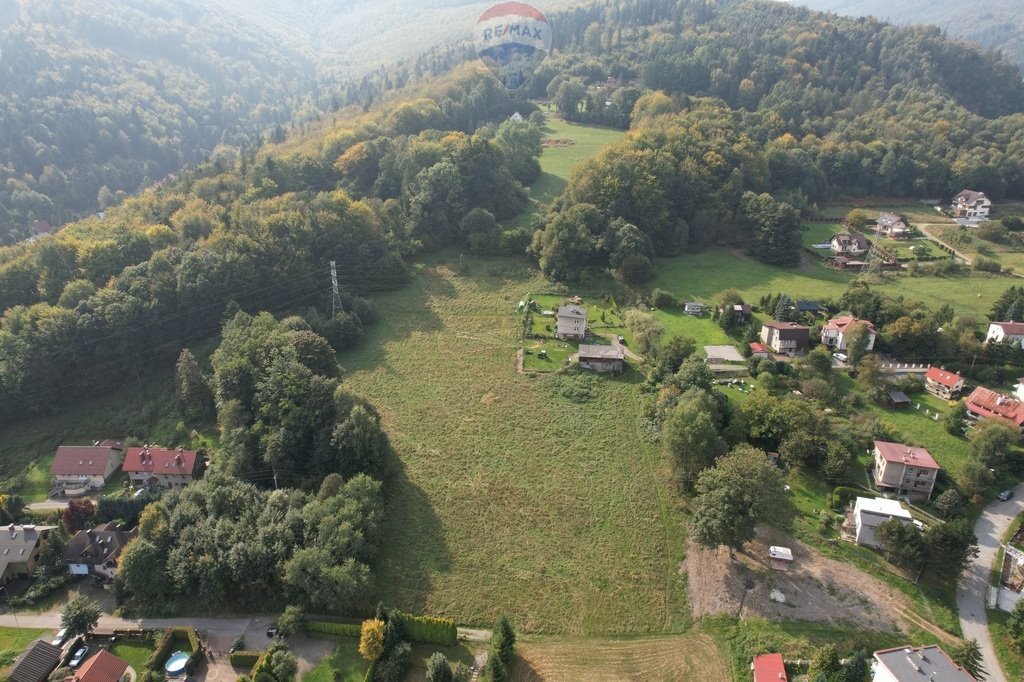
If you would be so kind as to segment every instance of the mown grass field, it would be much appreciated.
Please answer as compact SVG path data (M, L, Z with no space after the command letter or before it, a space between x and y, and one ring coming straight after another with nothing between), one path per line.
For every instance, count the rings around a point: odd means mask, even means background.
M329 656L320 661L314 668L302 676L303 682L363 682L369 667L368 662L360 656L358 649L358 638L339 638L338 648Z
M839 299L855 276L809 262L800 268L784 268L763 264L733 250L717 247L694 254L656 261L656 276L651 285L671 292L681 299L710 301L723 290L733 288L739 291L748 302L756 303L762 295L784 292L795 298L821 299L826 298ZM958 276L937 277L896 274L875 277L873 286L883 293L923 302L935 310L947 302L960 312L975 313L987 311L995 300L1008 288L1017 284L1016 279L1004 276L972 273Z
M684 635L633 639L567 639L529 638L517 643L518 659L510 678L515 682L527 682L585 680L616 682L623 680L689 681L694 680L720 681L729 679L728 666L712 638L696 631Z
M348 387L373 401L380 409L396 450L378 580L382 600L407 610L448 615L465 624L489 625L500 612L507 612L521 631L569 634L633 634L678 631L689 624L684 578L678 569L683 553L683 529L659 453L638 435L636 373L587 384L590 398L580 403L564 396L574 388L571 376L523 376L514 370L519 318L514 310L524 291L540 291L545 283L523 265L496 267L496 261L472 261L469 274L458 275L440 258L420 267L411 286L376 300L382 319L371 327L360 349L342 357Z
M146 642L122 640L116 643L111 647L110 652L126 661L135 669L136 673L141 674L146 670L146 664L150 656L153 652L153 645Z

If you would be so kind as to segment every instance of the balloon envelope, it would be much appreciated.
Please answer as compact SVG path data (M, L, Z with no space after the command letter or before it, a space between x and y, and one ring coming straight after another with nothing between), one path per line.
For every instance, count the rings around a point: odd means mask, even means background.
M549 23L542 12L525 3L511 1L497 4L485 11L478 19L475 30L475 42L478 55L508 90L518 90L526 84L551 49L552 37Z

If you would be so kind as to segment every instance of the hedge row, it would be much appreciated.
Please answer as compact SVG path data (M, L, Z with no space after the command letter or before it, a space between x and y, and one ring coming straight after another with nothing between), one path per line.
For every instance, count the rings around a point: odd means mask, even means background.
M832 508L840 511L844 508L857 497L865 497L874 498L878 496L877 493L862 489L843 486L838 486L833 490L831 498Z
M188 674L193 674L204 656L202 645L194 628L167 628L162 634L156 644L153 652L145 664L147 668L158 672L163 670L163 666L171 652L176 636L184 637L189 641L192 651L185 665L185 669Z
M256 664L263 652L259 651L240 650L229 653L229 661L232 666L250 671Z
M307 632L353 637L357 638L361 636L361 625L357 624L342 623L307 620L303 622L303 629Z
M408 638L413 642L446 646L455 646L457 642L457 630L455 622L451 618L424 616L417 616L402 612L397 612Z

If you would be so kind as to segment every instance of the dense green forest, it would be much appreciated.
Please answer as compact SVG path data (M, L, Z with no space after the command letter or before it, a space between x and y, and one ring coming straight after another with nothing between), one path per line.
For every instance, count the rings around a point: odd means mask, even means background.
M170 366L185 345L217 334L227 311L307 311L307 324L339 349L354 342L367 311L348 305L342 319L316 321L328 312L327 260L335 259L349 295L402 286L406 277L405 256L454 244L481 253L531 253L553 278L572 280L588 267L611 268L629 284L642 285L651 275L653 253L682 253L715 242L739 245L764 262L790 264L797 259L799 212L826 198L873 193L946 196L968 185L998 199L1024 192L1024 91L1016 67L979 49L945 40L937 29L893 27L879 22L836 18L778 4L695 0L621 0L553 16L559 27L554 56L540 69L531 94L548 96L563 117L633 128L620 146L589 162L575 175L562 197L528 227L509 221L526 207L525 188L537 177L542 117L529 102L513 100L481 66L465 64L467 50L444 48L353 86L353 106L304 125L289 138L214 160L42 241L0 249L0 414L4 420L58 407L99 380L141 376L151 367ZM520 124L507 119L516 109L529 117Z
M1024 67L1024 14L1019 3L1014 0L988 0L982 4L965 2L957 0L797 0L798 4L804 5L814 9L852 16L863 16L870 15L900 24L931 24L942 28L951 36L975 42L988 48L1004 51L1011 60Z
M56 225L106 207L188 165L258 143L261 130L288 122L307 94L314 91L314 66L299 54L281 49L261 32L206 10L202 4L152 0L133 1L101 0L94 2L21 2L20 17L0 37L0 245L29 235L38 219Z

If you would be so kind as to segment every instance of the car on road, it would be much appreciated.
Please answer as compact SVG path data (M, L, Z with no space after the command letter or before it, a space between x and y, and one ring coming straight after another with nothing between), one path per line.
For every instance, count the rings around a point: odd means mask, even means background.
M1002 491L998 494L998 499L1002 501L1007 501L1012 498L1014 494L1013 490L1010 489Z
M279 632L278 626L271 626L267 628L266 634L268 638L272 638L277 636Z
M75 668L79 666L84 660L89 651L89 646L81 646L74 654L69 663L70 668Z
M61 628L56 634L50 643L55 646L61 646L65 641L67 637L67 628Z
M836 360L840 362L847 362L848 357L845 353L837 352L838 353L833 353L832 357Z

